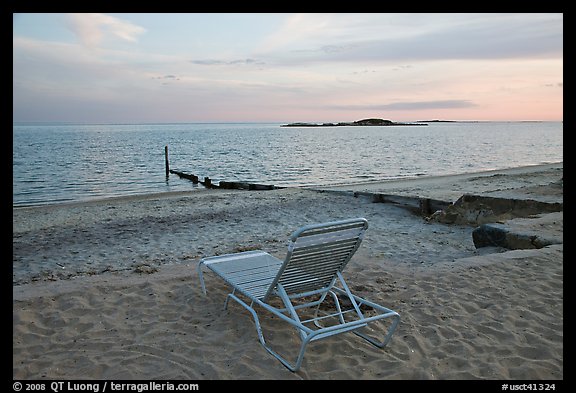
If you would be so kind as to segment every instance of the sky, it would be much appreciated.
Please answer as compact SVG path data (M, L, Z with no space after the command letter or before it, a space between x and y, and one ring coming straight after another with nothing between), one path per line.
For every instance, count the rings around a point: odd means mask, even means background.
M430 14L339 13L285 14L275 13L189 14L149 13L119 14L30 14L13 14L13 121L21 122L144 123L182 122L343 122L369 118L411 121L431 119L505 121L530 120L563 121L563 14L546 13Z

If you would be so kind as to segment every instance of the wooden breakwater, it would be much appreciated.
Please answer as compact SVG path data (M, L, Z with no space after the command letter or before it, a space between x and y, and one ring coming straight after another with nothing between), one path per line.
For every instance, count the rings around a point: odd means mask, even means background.
M235 189L250 190L272 190L280 188L284 188L271 185L247 182L240 182L220 181L218 185L212 183L211 177L204 177L204 180L200 180L200 177L196 175L187 173L181 171L170 169L168 150L168 146L165 146L165 165L166 177L168 178L170 174L174 174L182 178L192 181L193 184L200 184L207 188Z
M409 210L415 213L423 216L427 216L439 210L443 210L453 204L450 202L427 198L395 195L378 193L356 191L352 193L354 197L365 197L369 198L376 203L390 203ZM218 185L214 184L209 177L204 177L202 181L197 175L175 170L169 168L168 153L168 148L166 145L165 150L166 174L167 178L170 173L191 181L194 184L200 184L207 188L216 189L260 190L272 190L284 188L273 185L246 182L230 181L220 181ZM314 191L323 192L350 193L347 191L337 191L317 189Z
M278 189L284 187L279 187L272 185L255 183L245 182L220 181L218 185L214 184L209 177L204 177L203 181L196 175L170 169L169 173L175 174L182 178L187 179L193 182L193 184L200 184L208 188L232 189L253 190L271 190Z

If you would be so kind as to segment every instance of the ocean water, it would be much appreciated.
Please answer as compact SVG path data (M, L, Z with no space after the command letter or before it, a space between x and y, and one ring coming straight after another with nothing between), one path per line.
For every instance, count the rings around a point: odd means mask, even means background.
M169 146L170 168L194 174L201 178L210 177L215 185L220 181L244 181L283 186L323 185L462 173L563 161L563 122L438 122L422 126L353 127L282 127L278 124L199 124L20 124L13 124L13 206L49 204L146 193L192 190L204 187L173 175L165 176L164 146Z

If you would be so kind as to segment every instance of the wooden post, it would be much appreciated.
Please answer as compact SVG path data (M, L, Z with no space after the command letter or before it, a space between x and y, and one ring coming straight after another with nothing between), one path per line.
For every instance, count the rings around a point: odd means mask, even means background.
M168 151L168 147L166 144L165 149L165 163L166 177L169 177L169 164Z

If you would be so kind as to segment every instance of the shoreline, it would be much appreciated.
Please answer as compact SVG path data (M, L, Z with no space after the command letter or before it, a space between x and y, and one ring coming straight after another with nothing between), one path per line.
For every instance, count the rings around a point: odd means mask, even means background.
M340 183L321 185L282 186L282 188L335 190L348 190L352 189L359 190L363 190L393 188L395 185L401 187L405 185L423 183L433 183L446 180L460 181L475 176L491 176L497 174L505 174L528 173L561 167L563 168L563 161L552 163L528 165L522 166L460 173L445 175L430 175L382 180L364 181ZM159 192L103 197L98 197L91 199L74 201L56 202L50 202L39 204L31 204L13 205L12 209L27 209L75 206L127 200L130 201L144 200L154 198L165 198L177 197L190 194L207 191L208 189L204 187L198 187L191 190L187 190Z
M353 195L367 186L354 185L338 192L305 188L289 188L265 191L231 190L197 190L110 198L70 204L13 208L13 379L506 379L563 380L563 243L536 249L475 248L472 237L474 226L436 223L389 203L374 203L368 198ZM354 293L400 312L401 322L389 345L383 351L366 346L351 333L310 345L299 373L291 373L260 346L252 319L240 306L221 311L227 288L211 275L205 276L210 297L202 296L195 269L201 257L259 248L283 259L289 234L306 224L360 216L367 217L370 226L364 241L343 274ZM375 191L445 194L481 191L485 195L563 200L563 163L559 163L426 179L374 185ZM552 228L562 241L563 212L506 221L530 234ZM287 326L265 319L268 338L287 337L277 342L279 350L289 354L296 342L285 334Z
M486 195L514 199L526 199L532 197L545 202L562 200L561 196L546 197L543 193L530 193L530 189L549 185L549 177L554 177L557 181L562 179L563 167L563 162L543 164L464 173L451 175L425 176L407 179L395 179L377 182L366 182L328 186L310 187L330 191L358 192L359 191L391 194L396 195L436 199L448 202L454 202L465 194ZM508 179L508 184L498 184L496 177L501 177ZM556 176L559 172L560 176Z
M561 167L563 167L563 161L551 163L528 165L498 169L493 169L442 175L426 175L401 178L396 178L384 180L338 183L329 185L307 186L308 187L314 187L330 189L333 188L356 188L364 186L375 186L408 182L413 183L421 181L428 182L432 182L451 179L457 181L476 176L492 176L496 174L510 175L522 173L531 173Z
M48 202L40 204L31 204L13 205L13 209L29 209L42 208L65 207L72 207L110 202L134 201L151 199L156 198L166 198L177 197L207 190L206 188L198 188L193 190L181 191L151 192L147 193L101 197L74 201L56 202Z

